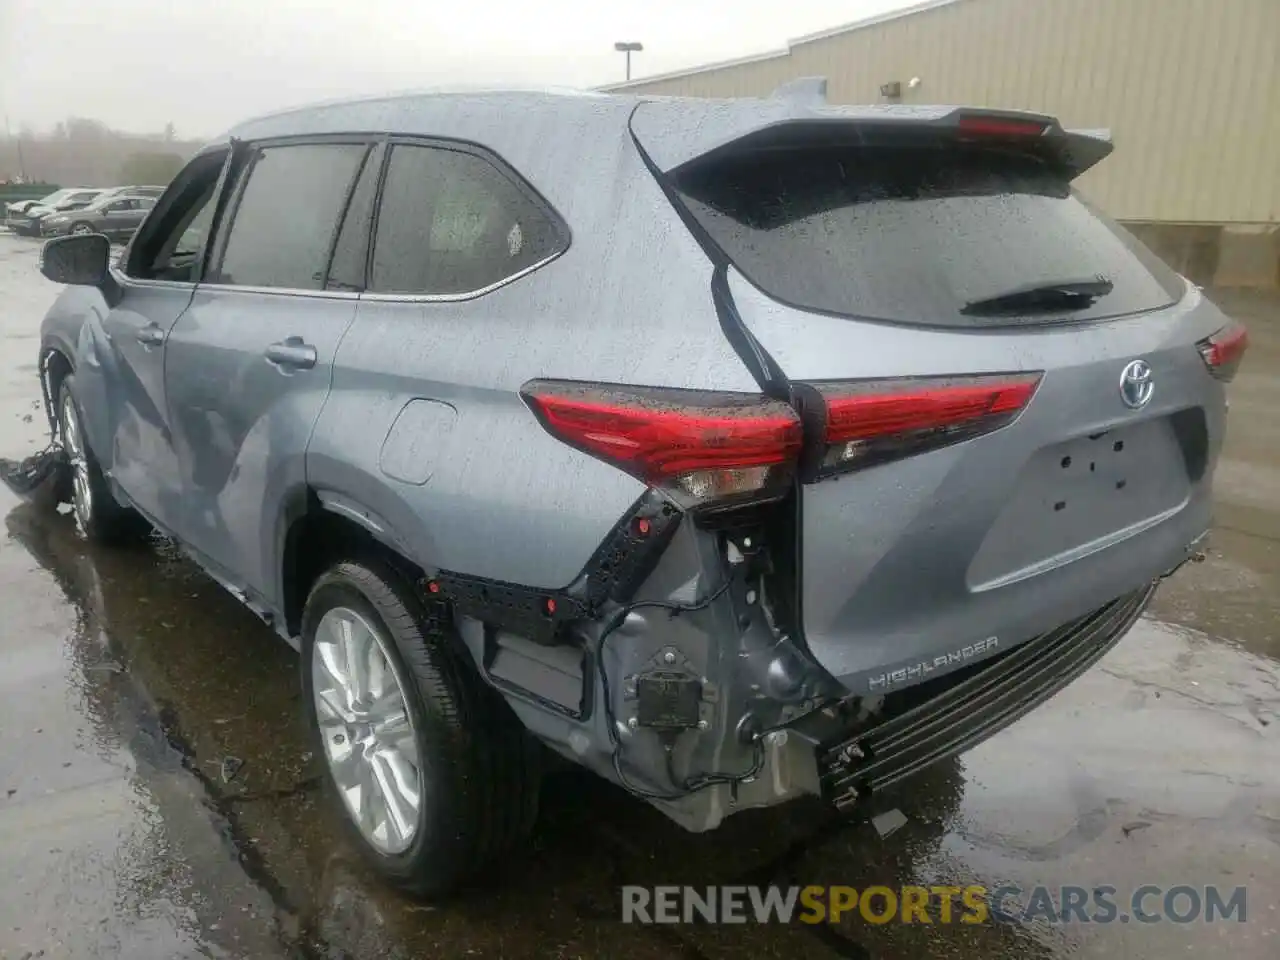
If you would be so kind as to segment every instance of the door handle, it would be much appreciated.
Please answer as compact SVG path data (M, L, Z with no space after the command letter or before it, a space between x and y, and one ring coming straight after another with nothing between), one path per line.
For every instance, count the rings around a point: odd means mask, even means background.
M266 359L277 366L298 369L310 369L316 365L318 356L314 346L304 342L302 338L297 336L291 336L283 340L269 345L264 352Z
M135 336L138 342L146 346L159 346L163 344L165 340L165 332L156 324L153 321L140 328L135 332Z

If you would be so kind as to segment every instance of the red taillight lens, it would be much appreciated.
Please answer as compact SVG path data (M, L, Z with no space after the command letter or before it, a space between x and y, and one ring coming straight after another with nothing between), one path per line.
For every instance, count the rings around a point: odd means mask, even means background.
M1040 380L1040 373L956 378L916 378L899 380L812 384L823 404L823 447L816 468L819 475L855 469L940 447L988 433L1010 423L1029 402Z
M783 493L789 483L803 442L800 419L788 405L758 396L669 389L642 388L540 380L528 383L520 392L545 428L555 437L633 475L652 486L665 488L692 505L729 498L765 498Z
M1198 349L1210 371L1215 377L1228 383L1235 375L1249 343L1247 329L1242 323L1234 322L1197 344Z
M967 115L959 118L956 124L961 133L972 135L1003 137L1032 137L1042 135L1048 128L1043 122L981 115Z

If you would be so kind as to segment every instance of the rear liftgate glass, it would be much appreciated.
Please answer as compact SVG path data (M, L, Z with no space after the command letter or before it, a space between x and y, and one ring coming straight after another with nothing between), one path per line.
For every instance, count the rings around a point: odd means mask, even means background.
M768 296L803 310L895 324L968 328L1098 319L1158 309L1174 303L1182 291L1182 281L1139 243L1077 197L1070 180L1110 151L1105 142L1068 134L1053 123L976 114L929 122L798 122L766 128L680 166L666 178L711 245Z

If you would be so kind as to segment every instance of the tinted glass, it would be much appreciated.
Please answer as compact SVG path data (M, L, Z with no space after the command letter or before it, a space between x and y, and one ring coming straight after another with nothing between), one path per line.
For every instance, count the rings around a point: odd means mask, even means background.
M745 155L683 174L679 189L694 216L744 273L770 295L802 308L869 318L943 325L973 325L998 321L961 314L964 305L1026 286L1104 276L1114 284L1112 291L1083 309L1057 315L1086 320L1153 309L1173 303L1181 286L1179 279L1127 233L1087 206L1054 168L1035 157L954 146L832 148Z
M443 148L399 145L393 146L379 213L370 289L376 292L443 295L471 293L490 286L546 259L565 246L560 227L548 212L494 164L476 155Z
M381 161L381 149L374 149L367 157L351 197L335 247L326 289L360 291L364 289L366 264L371 222Z
M134 277L193 282L199 274L200 258L215 210L214 196L227 155L225 150L203 154L194 158L175 180L158 217L149 218L129 249L126 272Z
M356 144L310 144L261 149L248 167L218 269L210 282L251 286L305 289L321 288L330 249L348 191L367 146Z

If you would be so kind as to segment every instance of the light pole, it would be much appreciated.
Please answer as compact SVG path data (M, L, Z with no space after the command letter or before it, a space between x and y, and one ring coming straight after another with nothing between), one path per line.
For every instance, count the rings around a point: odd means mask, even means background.
M19 173L19 177L24 183L26 180L25 165L23 156L21 128L16 142L17 158ZM6 113L4 120L5 124L5 134L6 140L12 139L10 128L9 117Z
M634 52L639 52L643 51L643 44L639 42L615 42L615 50L624 53L626 60L626 80L630 82L631 76L631 54Z

